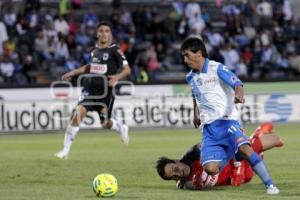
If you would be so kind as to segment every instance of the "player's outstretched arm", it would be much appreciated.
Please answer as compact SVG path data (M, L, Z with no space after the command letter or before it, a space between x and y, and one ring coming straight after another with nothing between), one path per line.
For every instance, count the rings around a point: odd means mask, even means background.
M128 64L124 64L120 73L113 75L108 76L109 80L109 86L113 86L120 80L128 76L131 72L131 70Z
M244 90L242 85L238 85L240 86L235 86L235 96L234 103L245 103L244 94Z
M85 73L87 73L89 70L90 64L86 64L88 65L85 65L79 68L66 73L62 76L62 80L67 81L71 81L71 79L75 76Z
M176 182L176 187L179 189L195 190L202 190L202 187L198 187L198 189L193 183L193 181L189 180L191 181L187 181L179 180Z
M193 183L192 181L186 181L183 186L183 189L192 190L202 190L202 187L197 188Z

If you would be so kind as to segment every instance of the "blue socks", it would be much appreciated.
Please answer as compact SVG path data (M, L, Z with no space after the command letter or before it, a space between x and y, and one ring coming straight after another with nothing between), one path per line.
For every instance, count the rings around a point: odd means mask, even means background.
M262 159L259 157L257 153L253 153L247 160L250 164L255 173L258 175L263 182L266 187L267 187L273 184L273 182L264 163Z

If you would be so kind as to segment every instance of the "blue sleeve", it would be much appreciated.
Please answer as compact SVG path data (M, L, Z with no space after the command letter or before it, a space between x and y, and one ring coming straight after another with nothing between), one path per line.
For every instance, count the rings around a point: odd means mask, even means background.
M243 84L241 80L232 72L228 69L227 68L227 67L221 64L218 66L217 73L218 75L221 80L222 80L227 84L233 88L236 86L242 86Z
M195 95L196 96L194 93L192 81L193 77L193 74L192 69L186 76L186 80L189 85L190 85L191 89L191 94L193 99L195 99Z
M196 97L193 91L194 90L191 90L191 94L193 99L197 98Z

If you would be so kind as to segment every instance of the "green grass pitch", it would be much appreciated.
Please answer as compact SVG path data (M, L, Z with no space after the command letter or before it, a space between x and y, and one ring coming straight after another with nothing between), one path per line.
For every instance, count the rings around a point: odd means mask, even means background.
M117 134L101 130L81 131L75 141L68 160L58 160L52 155L62 147L63 134L44 133L46 134L0 135L0 200L89 200L98 199L94 194L91 187L92 180L97 174L107 172L117 177L119 184L119 191L113 199L152 200L163 200L167 199L174 200L181 199L222 200L229 199L233 200L250 199L284 199L288 200L295 199L300 199L300 158L299 153L300 125L294 124L276 124L275 130L285 142L285 146L280 149L273 149L265 154L265 160L273 178L281 190L281 194L275 197L265 194L264 187L256 176L250 183L239 187L220 187L210 191L185 191L176 189L174 181L164 181L159 178L154 168L157 158L163 155L173 158L179 158L187 149L200 140L200 132L195 129L136 129L131 131L131 144L126 148L121 145ZM255 126L246 126L249 133L254 130Z

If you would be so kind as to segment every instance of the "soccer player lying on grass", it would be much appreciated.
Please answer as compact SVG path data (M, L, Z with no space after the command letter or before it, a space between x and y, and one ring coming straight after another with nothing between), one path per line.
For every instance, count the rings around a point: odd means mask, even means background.
M238 186L241 184L246 183L250 181L254 175L253 171L249 163L245 159L239 162L233 159L229 162L219 174L213 175L209 175L204 171L202 166L200 163L200 145L198 144L192 147L180 160L173 160L165 157L161 157L157 162L156 168L158 173L162 179L167 180L175 180L177 183L177 187L181 189L189 189L200 190L213 187L214 186L220 186L229 185ZM283 146L283 142L276 134L272 132L273 127L273 123L264 123L256 129L249 139L252 147L256 153L260 154L261 157L263 157L263 152L270 149Z

